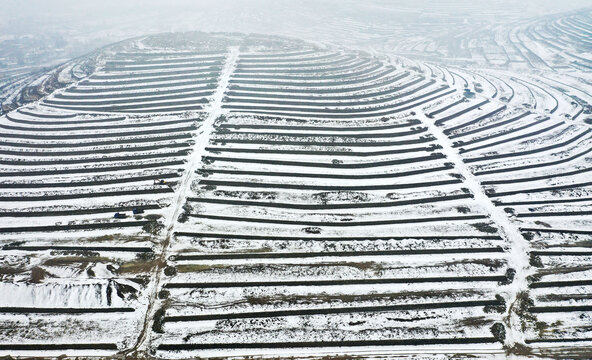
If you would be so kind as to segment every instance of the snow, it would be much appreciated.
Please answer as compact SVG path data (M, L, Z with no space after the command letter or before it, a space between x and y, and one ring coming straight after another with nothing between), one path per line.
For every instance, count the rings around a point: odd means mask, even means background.
M217 51L216 55L192 55L190 49L160 48L151 36L130 42L119 55L107 50L99 55L98 65L120 56L132 60L142 52L165 64L189 66L170 71L204 68L193 64L224 54L225 60L212 91L184 99L195 103L205 98L203 110L185 112L186 104L162 104L158 94L136 97L142 89L130 90L126 80L156 80L161 76L148 69L117 72L123 79L108 80L113 73L105 66L95 73L106 77L77 83L71 89L95 90L129 105L145 105L139 110L168 108L167 113L136 114L133 109L116 113L72 99L66 106L77 112L51 108L50 101L72 93L64 89L26 107L30 114L14 112L0 119L8 137L0 152L23 148L24 154L3 154L0 197L2 211L59 211L106 207L158 205L137 218L146 221L155 216L165 227L160 235L149 235L141 227L117 228L117 224L136 219L114 220L111 212L57 216L0 217L0 228L110 223L115 228L0 234L0 245L72 246L76 250L0 250L0 293L14 295L0 299L0 307L75 308L133 308L133 313L89 315L0 314L15 330L13 337L0 333L0 343L43 341L115 343L122 352L144 351L175 358L202 356L358 354L367 357L415 355L438 359L452 353L470 353L492 359L504 357L502 345L492 337L491 324L502 324L506 330L504 345L510 348L540 337L533 323L525 324L516 307L522 294L527 292L535 307L588 305L589 301L568 297L588 294L589 286L531 288L537 282L589 279L590 255L530 255L531 251L566 250L586 251L587 236L569 231L591 231L588 173L569 173L587 167L590 159L583 155L567 162L553 163L589 149L588 125L568 119L590 99L586 74L572 68L564 78L544 66L535 71L510 70L536 66L504 40L508 34L522 52L528 48L554 67L548 58L556 53L527 35L530 26L494 26L492 40L475 38L467 20L456 36L462 54L451 54L421 34L400 45L387 42L391 24L376 23L383 36L372 36L372 30L354 20L346 24L361 34L350 43L368 41L371 54L391 54L394 49L425 53L426 62L393 56L390 64L383 59L347 49L309 44L287 39L215 34L196 49ZM287 349L226 349L173 352L157 348L162 344L207 344L352 340L477 338L493 339L486 344L396 346ZM505 301L503 314L478 306L365 313L321 314L325 310L349 307L465 301L500 300ZM165 316L240 314L261 311L319 310L320 314L181 322L164 321L163 334L153 331L165 309ZM548 336L585 336L585 318L559 313L535 314L550 327ZM177 173L170 181L170 193L153 193L167 188L147 180L99 185L90 182L158 175ZM189 84L170 80L151 82L159 91L185 94L204 83L200 78ZM74 149L81 164L17 164L9 162L26 156L27 161L63 159ZM3 196L80 195L72 199L13 201ZM189 123L157 123L195 118L196 129L179 130L182 139L158 139ZM8 188L10 184L66 183L81 182L75 187ZM463 98L465 80L476 97L429 117L425 116ZM393 280L384 284L315 284L315 281ZM144 124L156 134L120 136L114 134ZM58 78L69 82L79 63L67 63ZM486 101L490 102L438 125L437 120ZM150 159L108 161L111 156L157 156ZM486 128L523 113L528 108L532 114L514 122ZM147 248L155 252L116 251L126 245ZM93 134L100 134L113 143L93 146ZM473 124L462 125L504 106L508 108ZM50 351L21 351L16 355L53 355ZM30 171L57 169L62 174L34 175ZM146 193L106 196L108 191L139 191ZM68 355L111 354L92 350L82 352L68 351ZM417 118L421 122L383 130L375 127L404 124ZM444 60L457 56L453 65L431 57L441 52ZM415 99L442 87L432 100ZM504 283L508 268L517 271L512 282ZM243 64L258 64L251 72L237 71ZM301 281L310 286L288 284L268 285L280 281ZM332 36L341 37L344 31L330 24ZM505 56L521 62L502 68ZM388 98L422 87L426 88L397 99ZM386 116L378 106L401 110ZM559 147L542 149L569 141L579 134L587 135ZM42 324L30 334L26 330L37 321ZM153 145L159 147L135 152L134 148ZM456 145L460 141L477 140L474 145ZM550 119L521 129L544 116ZM373 95L397 87L390 95ZM43 85L47 75L30 84ZM342 75L352 84L338 84ZM262 282L260 286L242 286L249 282ZM447 195L459 198L430 201ZM269 82L245 85L245 80ZM531 167L503 172L513 166ZM124 119L93 122L117 116ZM478 174L492 169L501 173ZM91 251L94 245L108 250ZM393 80L409 70L409 76Z

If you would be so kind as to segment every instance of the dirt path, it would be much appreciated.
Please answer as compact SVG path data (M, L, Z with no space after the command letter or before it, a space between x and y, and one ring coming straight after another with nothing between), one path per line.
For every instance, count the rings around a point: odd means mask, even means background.
M452 146L451 140L443 133L442 129L438 127L434 124L434 120L422 115L422 119L432 135L437 139L437 143L442 146L441 152L445 154L450 162L454 163L456 169L464 178L464 184L474 195L476 200L479 204L491 217L491 218L499 228L500 234L507 240L511 247L508 259L508 266L516 271L514 281L503 289L506 292L508 304L514 303L519 293L527 288L527 280L529 263L528 250L528 243L522 236L517 226L511 222L506 213L500 208L495 206L485 193L479 181L465 164L462 158L457 151ZM506 313L510 325L507 330L506 345L510 347L517 343L524 344L524 335L520 329L520 321L515 314Z
M193 147L191 155L187 164L183 177L180 179L176 197L172 204L171 210L164 220L166 234L162 243L162 251L158 258L153 275L155 279L151 292L147 311L143 326L135 346L125 353L146 352L149 344L149 335L151 331L155 313L161 304L158 295L163 274L163 270L168 256L168 249L174 233L175 225L187 198L191 193L191 185L197 176L196 171L201 163L202 156L206 153L205 148L209 145L209 140L214 129L214 124L217 118L225 112L222 106L224 95L228 88L230 78L235 68L239 51L234 47L229 49L224 67L221 73L217 88L208 107L205 109L208 115L200 128Z

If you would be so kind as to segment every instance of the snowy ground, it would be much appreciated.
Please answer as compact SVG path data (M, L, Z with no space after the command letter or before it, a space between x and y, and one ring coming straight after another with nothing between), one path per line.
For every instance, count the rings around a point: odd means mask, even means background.
M525 354L560 357L563 350L579 354L589 346L591 201L588 171L592 130L584 120L588 110L587 72L574 68L566 78L547 72L522 73L499 69L490 71L386 57L281 38L256 35L187 33L146 37L109 47L96 57L96 71L81 79L58 75L75 83L0 118L0 287L0 313L0 355L105 355L141 353L162 358L263 355L318 356L338 353L364 357L415 354L429 358L468 354L491 358ZM558 20L558 27L583 26ZM63 70L71 73L77 66L69 63Z

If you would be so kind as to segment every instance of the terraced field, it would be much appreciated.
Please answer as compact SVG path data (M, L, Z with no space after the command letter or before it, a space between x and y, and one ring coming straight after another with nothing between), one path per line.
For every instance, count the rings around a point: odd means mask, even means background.
M166 358L265 355L316 357L344 354L365 357L417 355L504 358L507 353L538 356L582 356L591 345L590 320L591 217L588 174L592 132L581 114L588 110L587 89L566 90L544 84L558 79L495 72L488 74L427 63L387 61L365 53L282 38L251 35L185 33L137 38L108 47L96 56L93 74L0 118L0 245L0 285L7 296L0 299L0 355L127 355Z

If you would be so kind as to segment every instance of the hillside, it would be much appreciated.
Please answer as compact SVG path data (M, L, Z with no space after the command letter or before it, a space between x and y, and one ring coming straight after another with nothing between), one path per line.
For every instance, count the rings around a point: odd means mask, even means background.
M125 40L60 66L49 76L36 77L33 95L0 118L0 293L11 294L0 299L0 355L87 356L133 355L163 358L262 355L309 357L345 353L363 357L417 353L432 356L505 358L507 353L548 357L584 356L591 343L590 312L592 215L589 178L592 132L589 122L590 82L572 80L590 75L577 59L568 84L558 76L497 69L486 72L398 57L378 56L361 51L274 36L193 32L160 34ZM561 21L557 26L582 26L586 24Z

